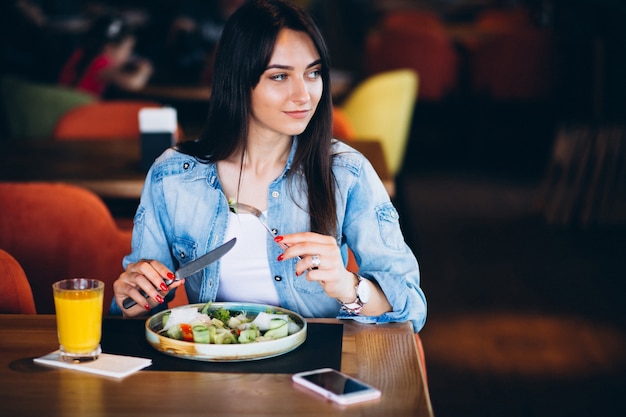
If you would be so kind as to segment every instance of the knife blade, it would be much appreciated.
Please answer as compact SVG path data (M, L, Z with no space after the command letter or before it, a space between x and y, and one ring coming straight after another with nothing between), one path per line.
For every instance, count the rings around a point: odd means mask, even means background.
M217 260L230 251L236 242L237 238L235 237L195 260L190 262L175 272L175 279L165 279L164 281L168 287L174 282L191 275L205 268L209 265ZM130 308L136 304L136 301L129 297L122 302L124 308L126 309ZM141 288L139 291L144 297L148 298L148 296Z

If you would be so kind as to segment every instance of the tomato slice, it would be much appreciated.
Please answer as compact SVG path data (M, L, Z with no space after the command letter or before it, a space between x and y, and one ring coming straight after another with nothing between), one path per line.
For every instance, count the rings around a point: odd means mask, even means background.
M194 340L192 328L193 327L189 324L180 324L181 329L183 336L184 341L193 342Z

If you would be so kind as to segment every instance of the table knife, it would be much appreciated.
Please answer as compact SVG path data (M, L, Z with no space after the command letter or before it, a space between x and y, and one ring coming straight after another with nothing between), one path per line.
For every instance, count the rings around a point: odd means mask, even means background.
M165 279L164 281L168 287L174 282L191 275L203 269L220 258L232 249L237 239L232 237L232 239L195 260L190 262L175 272L175 279ZM129 297L123 301L123 307L127 309L135 305L136 301ZM142 295L147 298L149 297L143 290L139 290Z

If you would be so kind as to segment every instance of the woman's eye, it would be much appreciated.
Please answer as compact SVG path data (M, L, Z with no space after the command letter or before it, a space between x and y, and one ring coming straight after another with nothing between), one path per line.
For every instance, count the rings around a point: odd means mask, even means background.
M316 79L320 77L321 75L321 70L317 69L313 70L308 73L308 77L311 79Z
M270 76L270 79L276 81L282 81L286 79L287 77L287 75L283 73L279 74L277 74Z

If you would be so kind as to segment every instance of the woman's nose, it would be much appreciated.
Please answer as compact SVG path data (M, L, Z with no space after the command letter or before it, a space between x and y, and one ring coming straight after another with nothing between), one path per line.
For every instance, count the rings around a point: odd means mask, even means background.
M294 79L292 86L291 97L292 101L297 102L307 102L310 98L310 94L307 85L306 81L303 79Z

